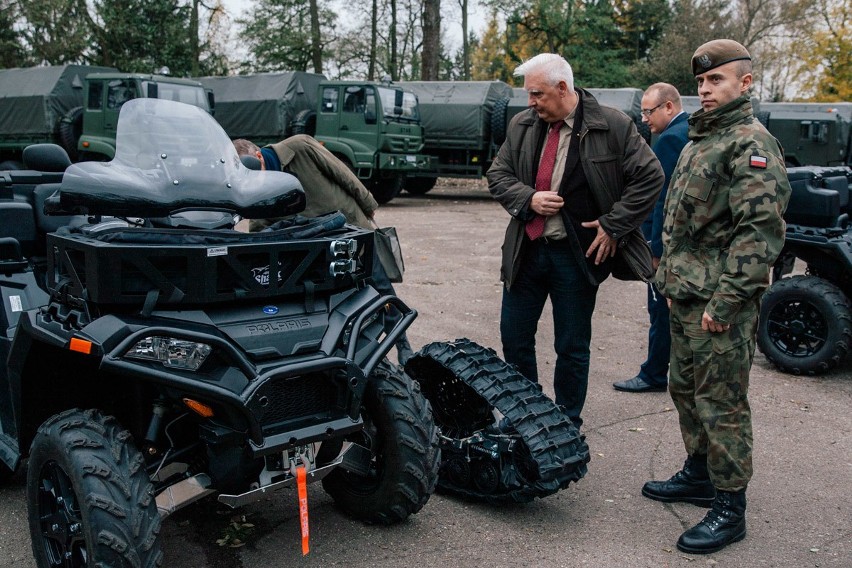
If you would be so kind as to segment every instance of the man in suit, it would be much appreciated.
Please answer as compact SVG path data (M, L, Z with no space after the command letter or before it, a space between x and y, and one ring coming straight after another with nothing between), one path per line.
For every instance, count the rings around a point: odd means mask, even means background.
M659 136L651 148L662 165L665 177L661 193L651 214L642 226L643 234L650 243L653 257L653 268L657 270L662 254L662 227L665 214L664 204L671 176L681 152L688 141L688 129L687 114L683 111L680 96L676 88L668 83L656 83L647 88L641 102L642 121L648 124L651 132ZM662 297L653 284L649 283L647 305L650 320L648 352L647 357L636 376L613 384L616 390L636 393L666 390L671 344L669 313L666 299Z
M556 359L554 370L555 401L579 429L588 385L592 320L598 286L626 260L620 250L654 207L664 177L658 160L638 133L633 121L619 111L600 105L588 91L574 87L572 66L558 54L539 54L516 68L515 76L523 76L530 108L512 118L505 141L487 174L490 192L511 217L505 236L501 277L504 283L501 318L501 338L506 361L516 366L527 379L538 383L536 352L536 327L549 297L553 310Z

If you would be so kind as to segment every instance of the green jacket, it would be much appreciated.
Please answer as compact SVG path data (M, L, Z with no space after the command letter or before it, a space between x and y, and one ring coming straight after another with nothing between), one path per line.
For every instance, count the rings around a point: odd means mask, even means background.
M610 236L621 241L632 231L639 228L654 206L664 181L664 175L658 159L638 133L633 121L622 112L600 105L587 90L577 89L583 101L583 123L580 127L580 162L599 209L605 212L599 219L602 227ZM490 192L511 216L503 245L501 276L507 287L511 287L519 269L525 224L536 215L529 206L535 190L534 172L539 158L536 149L547 124L531 109L515 115L508 128L507 136L487 174Z
M689 143L682 152L674 171L666 202L666 216L663 228L663 256L656 275L657 287L666 298L707 302L705 310L716 322L736 324L739 311L748 302L757 298L768 286L771 266L783 248L785 231L783 215L791 193L780 143L754 118L749 96L743 96L711 112L698 111L689 118Z
M374 198L353 172L315 139L306 135L296 135L270 146L279 158L282 168L297 177L305 191L306 207L301 215L312 218L325 213L339 210L343 213L348 223L367 229L372 229L370 221L378 205ZM280 219L251 220L250 231L259 231Z

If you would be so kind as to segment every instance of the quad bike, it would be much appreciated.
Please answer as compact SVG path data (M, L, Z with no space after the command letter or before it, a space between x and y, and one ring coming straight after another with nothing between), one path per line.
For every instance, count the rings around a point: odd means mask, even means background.
M437 485L454 495L490 502L523 502L554 493L585 475L589 447L571 422L538 388L488 350L467 340L427 345L405 367L417 380L385 359L396 340L417 315L396 296L380 295L371 284L374 234L345 224L341 214L283 220L264 232L247 234L232 230L238 218L287 217L304 208L304 192L296 179L287 174L244 168L223 130L196 107L157 99L140 99L121 107L115 160L71 165L60 147L39 144L24 151L28 170L0 173L0 288L6 333L0 347L0 479L5 481L27 457L27 501L33 552L38 566L160 566L163 561L158 535L161 519L208 495L231 507L241 507L278 489L319 481L345 513L370 523L396 523L421 510Z
M27 501L33 552L38 566L161 566L163 561L158 535L162 518L213 492L223 504L238 508L279 488L319 481L343 511L366 522L396 523L421 510L435 488L438 469L437 428L419 386L384 357L417 314L396 297L380 295L369 283L373 258L373 233L344 224L341 214L282 222L267 232L246 234L231 229L236 218L286 217L304 208L304 193L296 178L281 172L254 172L242 166L229 139L211 117L193 106L156 99L138 99L122 106L114 161L71 164L56 146L29 147L25 158L32 170L0 173L0 281L5 334L0 340L0 477L8 478L28 456Z
M770 362L783 372L813 375L827 372L841 363L852 346L852 236L849 224L852 167L799 167L787 169L792 193L785 217L787 224L784 247L773 269L773 283L763 296L757 338L758 346ZM797 258L806 265L806 273L790 276Z

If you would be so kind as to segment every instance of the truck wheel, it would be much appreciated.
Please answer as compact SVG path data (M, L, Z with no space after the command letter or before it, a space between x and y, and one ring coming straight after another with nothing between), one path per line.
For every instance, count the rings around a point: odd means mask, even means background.
M491 129L492 139L495 144L499 146L505 141L507 130L507 111L510 100L509 96L496 101L493 107L491 117Z
M437 431L432 418L430 406L420 391L418 384L398 368L384 360L372 374L365 392L362 411L365 427L352 441L369 449L372 455L368 475L362 475L338 468L323 479L323 487L341 509L348 514L369 523L391 524L402 521L422 508L434 490L437 480L439 457Z
M77 161L77 144L82 133L83 123L83 107L75 107L68 111L59 122L58 127L58 135L62 146L66 151L72 161Z
M827 281L814 276L795 276L774 282L762 299L757 339L758 346L770 362L783 372L813 375L823 373L837 366L852 346L852 304L839 288Z
M370 191L379 204L385 204L389 202L401 192L406 179L403 175L396 175L388 178L383 178L376 176L372 181L369 186Z
M314 136L316 132L316 124L317 116L315 110L305 109L296 114L292 123L292 131L294 135L304 134Z
M768 128L768 125L770 116L770 112L766 111L761 111L754 114L755 118L766 128Z
M438 178L430 177L409 177L405 179L404 187L405 191L413 195L424 195L430 191L435 187Z
M50 418L41 426L32 443L27 476L28 515L34 556L39 567L66 566L70 567L104 566L145 568L162 566L163 557L158 539L160 520L150 481L141 455L132 442L131 435L120 427L114 418L102 415L98 410L70 410Z

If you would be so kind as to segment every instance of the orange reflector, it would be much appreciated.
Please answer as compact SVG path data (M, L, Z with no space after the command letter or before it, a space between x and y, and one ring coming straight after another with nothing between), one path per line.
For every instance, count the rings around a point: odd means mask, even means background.
M190 409L195 412L199 415L205 418L211 418L214 414L213 410L210 406L189 398L184 398L183 401L186 406Z
M85 354L90 354L92 349L92 343L89 341L76 338L71 338L69 348L70 350L78 352Z
M309 553L309 523L306 476L306 467L300 466L296 468L296 472L299 504L302 546L303 557Z
M84 148L88 148L90 145L90 143L88 141L85 141L81 143Z

